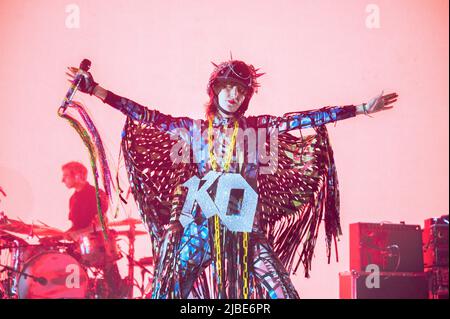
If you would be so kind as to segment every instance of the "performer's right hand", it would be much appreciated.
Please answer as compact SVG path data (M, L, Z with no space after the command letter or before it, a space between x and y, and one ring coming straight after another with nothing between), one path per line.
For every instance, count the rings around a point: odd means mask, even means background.
M82 79L81 81L78 89L82 92L91 95L94 93L94 90L98 83L94 81L92 74L89 72L87 72L75 67L68 67L69 73L67 71L66 74L69 78L68 81L72 83L77 75L77 74L81 73L82 75Z

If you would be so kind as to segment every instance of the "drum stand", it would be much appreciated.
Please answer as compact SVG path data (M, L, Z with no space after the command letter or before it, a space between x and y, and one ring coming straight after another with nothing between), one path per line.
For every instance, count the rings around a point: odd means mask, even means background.
M14 268L6 265L0 264L1 269L0 274L7 271L7 279L3 280L0 284L0 299L14 299L18 297L18 293L16 285L19 276L23 274L24 278L31 277L34 281L39 282L46 284L46 279L42 277L36 277L25 272L18 270L19 258L16 251L13 255L13 260ZM25 248L29 246L28 244L24 245L20 245L15 239L13 242L15 244L0 246L0 251L4 249L8 249L9 250L14 249ZM12 275L15 273L17 276Z
M136 225L132 224L131 223L129 233L128 231L129 247L127 256L128 258L128 274L126 282L127 282L129 288L128 293L128 298L131 299L133 298L134 275L134 257L135 249L134 244L136 236L135 235Z
M142 280L142 287L138 287L143 295L144 276L146 272L152 276L152 273L146 269L144 265L134 259L135 249L134 245L136 237L136 227L133 223L129 225L130 229L127 233L129 244L128 253L126 253L122 250L121 250L123 254L127 257L128 263L128 274L125 280L126 284L128 287L128 299L133 299L133 290L135 281L134 278L134 267L137 266L141 268Z
M7 269L8 268L1 264L0 263L0 267L4 268L0 271L0 275L1 274L6 271L7 271L6 275L6 279L1 280L0 283L0 299L11 299L17 297L12 288L13 288L13 280L12 271Z
M108 293L110 288L106 283L105 284L104 270L101 269L96 267L86 267L87 272L91 274L90 279L89 294L88 299L104 299L108 297ZM108 286L106 289L104 286Z

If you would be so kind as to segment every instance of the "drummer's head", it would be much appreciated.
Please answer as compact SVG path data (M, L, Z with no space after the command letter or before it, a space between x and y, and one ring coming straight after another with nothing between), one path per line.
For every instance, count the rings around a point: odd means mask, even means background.
M87 168L82 164L78 162L73 162L65 163L62 167L63 176L62 177L62 181L66 186L68 188L75 188L77 189L81 187L86 183L87 179Z

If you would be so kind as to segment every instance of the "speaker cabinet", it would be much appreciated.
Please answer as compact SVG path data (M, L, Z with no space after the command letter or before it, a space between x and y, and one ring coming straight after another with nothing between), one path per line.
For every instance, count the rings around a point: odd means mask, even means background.
M423 245L424 265L426 268L431 267L444 267L449 265L449 233L448 216L447 219L440 217L442 218L432 218L425 220L423 232Z
M352 271L353 272L344 272L339 274L340 299L428 299L428 281L425 273L388 272L382 272L376 273Z
M355 223L350 225L350 269L356 271L365 272L368 265L376 265L380 272L424 272L423 260L422 237L422 232L419 225L392 224L378 223Z

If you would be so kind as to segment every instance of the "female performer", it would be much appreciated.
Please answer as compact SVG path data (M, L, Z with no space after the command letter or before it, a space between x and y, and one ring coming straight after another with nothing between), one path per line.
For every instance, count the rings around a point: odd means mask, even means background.
M84 76L79 89L83 92L95 96L125 114L128 119L124 129L122 145L132 190L142 217L150 232L155 263L155 273L152 292L152 298L299 298L289 276L302 262L307 277L320 224L324 219L329 260L332 243L340 233L338 182L332 153L325 124L364 114L369 114L390 109L397 98L397 93L382 95L360 105L338 106L285 114L281 117L267 115L244 116L252 97L259 86L257 79L261 74L253 66L237 60L231 60L216 65L207 85L208 101L205 119L195 121L187 117L173 117L144 106L106 90L96 83L90 73L71 67L68 75L73 79L79 72ZM299 138L289 134L292 129L314 128L317 134Z

